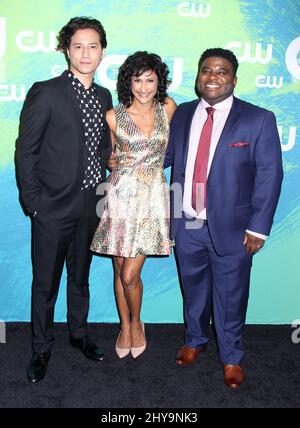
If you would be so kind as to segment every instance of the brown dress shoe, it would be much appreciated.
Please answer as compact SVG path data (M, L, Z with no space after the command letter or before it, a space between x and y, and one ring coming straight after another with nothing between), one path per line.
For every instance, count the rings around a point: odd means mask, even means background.
M187 347L189 346L185 346L181 347L177 354L176 359L176 364L181 365L188 365L194 363L197 357L197 356L200 352L204 352L206 350L206 346L201 347L197 348Z
M239 365L223 364L224 374L224 378L225 384L229 387L233 389L238 389L243 382L244 380L244 373L242 369Z

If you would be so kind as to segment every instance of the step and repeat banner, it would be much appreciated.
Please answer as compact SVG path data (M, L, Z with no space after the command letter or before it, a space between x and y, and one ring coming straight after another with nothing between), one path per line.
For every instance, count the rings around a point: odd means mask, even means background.
M281 139L285 174L282 193L271 236L261 253L254 257L247 323L290 323L300 317L300 98L300 0L209 0L205 1L141 0L0 0L0 174L0 319L7 321L26 321L30 320L31 280L30 220L24 214L19 204L14 165L14 147L18 132L19 114L27 92L33 83L60 75L66 67L64 56L55 50L57 32L73 16L93 16L101 21L107 33L108 43L105 57L96 73L95 81L110 90L116 105L116 78L119 67L128 55L138 50L147 50L161 55L169 66L172 82L169 92L178 104L195 98L194 85L198 60L202 51L212 46L233 49L240 62L236 95L240 98L269 109L275 113ZM174 258L148 258L143 272L144 290L142 317L146 322L182 322L182 300ZM95 322L116 322L118 318L114 301L112 264L110 258L94 256L90 277L91 303L89 320ZM64 273L55 313L56 321L66 321L66 285Z

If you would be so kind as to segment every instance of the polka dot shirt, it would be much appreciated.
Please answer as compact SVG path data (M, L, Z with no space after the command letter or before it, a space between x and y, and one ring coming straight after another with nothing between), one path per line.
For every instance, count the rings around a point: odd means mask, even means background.
M103 116L100 101L97 95L94 83L86 90L84 86L74 75L70 70L68 76L70 79L78 100L80 109L82 113L82 120L87 151L88 155L87 160L87 167L84 176L84 178L81 189L86 189L95 187L101 180L101 169L100 148L101 136L104 129Z

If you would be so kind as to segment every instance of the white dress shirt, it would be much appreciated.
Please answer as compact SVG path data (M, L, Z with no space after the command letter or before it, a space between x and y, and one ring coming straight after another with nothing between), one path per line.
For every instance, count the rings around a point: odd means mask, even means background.
M189 140L188 154L185 175L185 180L183 200L183 210L187 215L201 219L207 219L206 209L203 209L198 215L192 206L192 187L194 168L198 147L199 140L203 126L208 116L206 109L207 107L211 107L205 100L201 99L194 114L192 121ZM207 176L208 176L217 145L231 109L233 101L233 97L232 95L223 101L212 106L215 110L213 118L213 125L210 148L207 171ZM253 235L265 240L267 236L249 230L245 230Z

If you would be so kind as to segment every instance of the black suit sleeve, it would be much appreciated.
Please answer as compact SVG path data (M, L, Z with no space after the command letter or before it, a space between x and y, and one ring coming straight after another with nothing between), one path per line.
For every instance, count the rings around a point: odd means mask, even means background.
M29 91L26 98L20 117L19 135L16 141L16 151L15 156L17 172L17 178L19 183L21 194L21 198L24 203L26 211L30 214L37 210L37 205L40 193L40 186L38 176L38 163L41 144L42 139L50 120L50 107L45 86L39 83L35 83Z
M169 140L165 156L164 163L164 168L168 168L169 166L173 166L175 154L175 145L176 135L178 132L176 128L181 121L179 114L181 110L180 105L175 112L172 118L172 120L170 124L170 131Z
M110 92L108 90L108 109L106 110L109 110L113 108L112 97Z
M104 127L104 138L102 142L100 150L101 156L103 162L102 163L103 168L105 169L107 160L110 156L112 151L112 147L110 131L109 127L105 119L106 110L107 111L113 108L112 97L110 91L105 88L102 88L103 93L102 91L103 97L102 95L103 103Z

